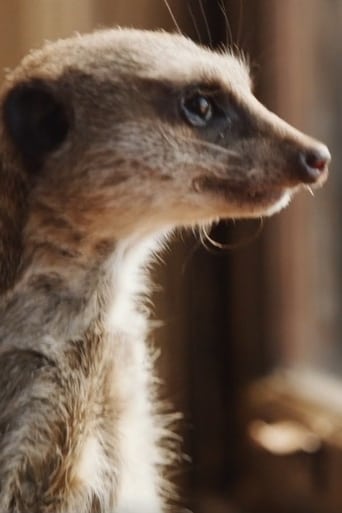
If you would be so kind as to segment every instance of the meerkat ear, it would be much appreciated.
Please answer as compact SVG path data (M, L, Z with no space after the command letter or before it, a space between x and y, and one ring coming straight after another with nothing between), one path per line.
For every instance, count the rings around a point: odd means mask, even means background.
M34 80L17 85L10 91L5 99L3 107L3 117L5 126L18 151L26 164L35 169L42 163L45 156L59 147L66 138L70 127L70 116L65 105L58 99L50 86L41 80Z

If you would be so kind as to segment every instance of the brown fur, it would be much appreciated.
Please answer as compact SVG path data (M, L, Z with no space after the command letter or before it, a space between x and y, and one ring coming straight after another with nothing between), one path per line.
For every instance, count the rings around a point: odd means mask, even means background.
M325 168L316 179L308 179L298 158L299 152L327 151L317 142L293 129L259 104L251 92L247 66L237 58L203 49L179 35L113 29L50 44L26 57L18 69L8 76L1 95L0 244L0 285L2 293L0 309L0 513L158 513L165 510L165 468L174 456L159 446L166 444L168 418L157 415L151 359L145 345L146 328L142 307L135 303L146 288L139 267L144 264L156 237L176 226L193 226L222 217L250 217L270 214L284 195L289 194L306 181L322 183L326 176ZM220 132L196 130L179 115L179 97L190 88L209 89L230 112ZM52 117L61 112L58 130L68 126L65 139L51 149L42 151L33 134L46 112L45 98ZM21 124L22 108L31 119L26 134L33 142L27 145Z

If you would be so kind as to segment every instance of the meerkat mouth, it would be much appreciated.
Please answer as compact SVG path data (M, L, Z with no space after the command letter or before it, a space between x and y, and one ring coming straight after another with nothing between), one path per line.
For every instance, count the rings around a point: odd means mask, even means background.
M223 198L228 208L232 207L240 212L242 217L248 216L251 217L263 215L270 216L286 207L289 203L294 193L297 188L291 189L279 186L273 186L260 184L256 184L252 187L242 182L235 182L231 180L216 177L202 176L196 179L195 187L197 191L205 194L209 194L217 198Z

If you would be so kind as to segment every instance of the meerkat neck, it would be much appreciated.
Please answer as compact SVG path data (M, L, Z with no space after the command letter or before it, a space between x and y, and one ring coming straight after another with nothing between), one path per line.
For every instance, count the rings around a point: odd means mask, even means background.
M146 328L146 320L144 315L137 315L139 297L148 293L148 282L145 269L153 254L160 246L160 233L143 237L131 236L117 242L109 241L96 243L98 255L90 261L86 251L72 252L49 242L36 241L34 251L32 247L26 252L31 253L30 262L22 273L20 280L14 288L3 298L1 306L1 316L6 320L0 328L0 336L11 343L13 337L30 346L36 341L48 336L60 340L69 340L81 337L95 321L105 331L120 333L126 332L143 334ZM135 323L131 322L133 312Z

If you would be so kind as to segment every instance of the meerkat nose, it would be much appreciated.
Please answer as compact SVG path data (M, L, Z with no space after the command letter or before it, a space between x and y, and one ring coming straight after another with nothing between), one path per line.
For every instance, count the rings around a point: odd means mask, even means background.
M319 145L318 147L305 150L300 153L300 163L302 174L303 181L307 183L313 183L317 181L323 173L325 173L331 160L331 156L328 148L324 145Z

